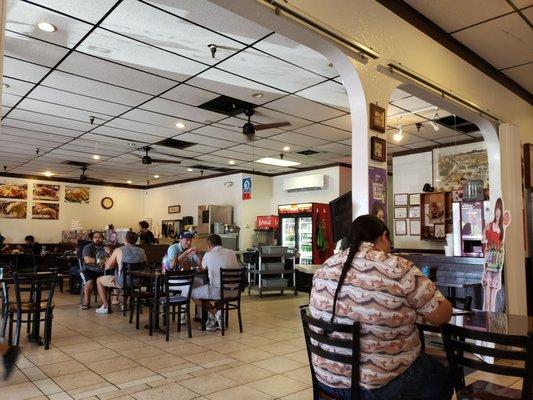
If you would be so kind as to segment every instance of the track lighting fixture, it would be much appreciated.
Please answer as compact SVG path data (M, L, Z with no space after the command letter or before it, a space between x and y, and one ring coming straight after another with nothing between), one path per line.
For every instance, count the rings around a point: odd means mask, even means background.
M430 123L434 130L437 131L440 129L440 128L436 122L435 121L439 118L438 113L436 113L433 119Z
M217 50L217 46L214 44L209 44L208 47L210 50L212 58L215 58L215 55Z

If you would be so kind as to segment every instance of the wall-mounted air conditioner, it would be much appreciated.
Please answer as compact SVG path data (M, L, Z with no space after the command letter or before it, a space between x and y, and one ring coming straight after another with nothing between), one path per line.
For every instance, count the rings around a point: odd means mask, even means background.
M318 175L313 175L293 177L288 177L283 180L283 190L290 192L297 192L317 190L322 190L326 189L327 180L327 176L323 174L316 174Z

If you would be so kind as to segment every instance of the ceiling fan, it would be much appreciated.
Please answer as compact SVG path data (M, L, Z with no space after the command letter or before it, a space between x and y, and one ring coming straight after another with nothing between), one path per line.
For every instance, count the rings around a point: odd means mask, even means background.
M104 180L95 178L91 178L86 175L85 174L88 169L88 167L87 166L83 166L79 169L81 169L82 173L79 178L80 181L82 182L86 182L90 181L95 182L104 182Z
M153 163L158 163L177 164L177 165L181 164L181 161L177 160L155 159L149 156L149 152L153 149L149 146L144 146L141 150L145 151L145 155L143 156L138 156L141 160L143 165L149 165ZM161 154L173 157L175 157L169 154L159 153Z
M293 125L290 122L286 121L279 122L266 124L260 124L256 125L251 123L251 117L255 114L255 110L251 108L244 109L244 114L248 117L248 121L242 126L242 133L247 136L248 140L252 141L257 130L258 131Z

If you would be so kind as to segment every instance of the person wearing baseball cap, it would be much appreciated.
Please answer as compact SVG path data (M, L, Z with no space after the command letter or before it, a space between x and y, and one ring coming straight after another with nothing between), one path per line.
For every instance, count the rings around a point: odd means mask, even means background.
M180 236L179 242L170 246L167 251L166 255L163 257L162 264L163 270L177 270L185 267L194 268L201 266L201 257L197 254L197 250L195 247L191 247L192 240L194 236L191 232L183 232Z

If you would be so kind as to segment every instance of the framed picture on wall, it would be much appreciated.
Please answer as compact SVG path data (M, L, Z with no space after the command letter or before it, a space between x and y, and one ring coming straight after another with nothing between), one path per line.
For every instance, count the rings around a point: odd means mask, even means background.
M416 218L414 219L420 218L421 213L420 210L420 206L418 205L416 206L409 206L409 212L408 214L409 218Z
M411 193L413 194L409 194L409 205L411 206L420 205L420 194L418 193Z
M407 235L407 220L403 219L399 220L395 220L394 223L395 234L396 236L400 236Z
M370 103L369 109L370 113L369 118L369 125L370 129L380 132L385 133L386 129L386 114L385 109L381 107L376 104Z
M174 205L172 206L168 206L168 212L169 214L180 213L181 209L180 205Z
M434 223L434 238L438 239L442 239L445 238L446 233L445 232L445 224L440 223L436 223L435 225Z
M408 214L407 207L405 206L401 206L403 207L395 207L394 210L394 218L397 219L403 219L407 218Z
M408 204L408 194L406 193L397 193L399 194L394 194L394 206L407 206Z
M372 136L374 137L371 137L371 159L382 162L386 162L386 140L380 138L376 136Z
M409 235L412 236L420 236L421 234L421 224L419 219L411 219L409 222Z

